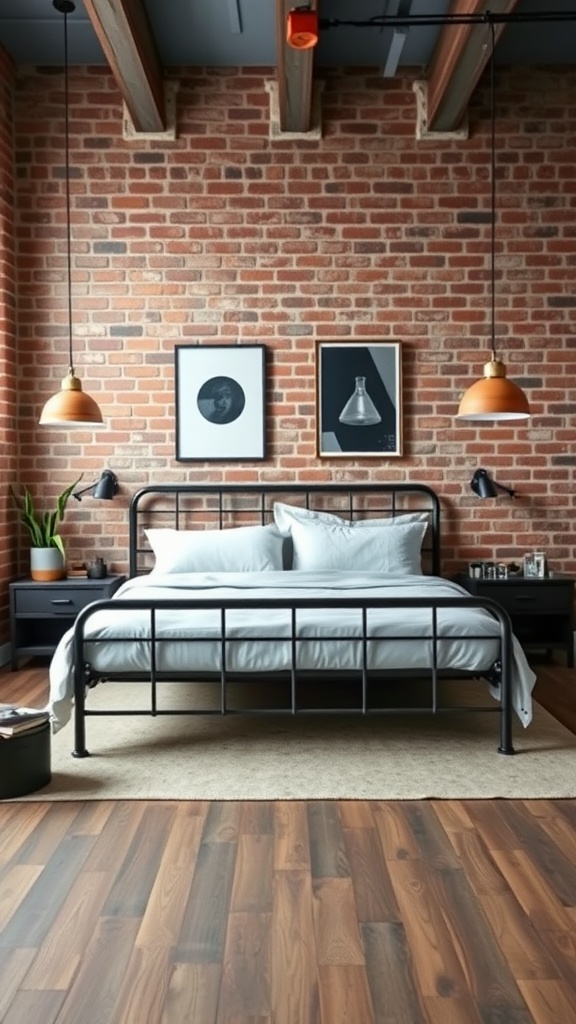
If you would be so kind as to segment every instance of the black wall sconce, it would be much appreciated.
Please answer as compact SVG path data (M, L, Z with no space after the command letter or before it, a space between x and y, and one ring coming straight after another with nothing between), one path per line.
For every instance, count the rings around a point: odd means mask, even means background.
M118 490L118 481L116 476L110 469L105 469L102 473L98 481L79 491L73 492L73 497L80 501L82 500L82 496L91 491L93 492L93 498L100 500L110 500L114 497Z
M475 471L470 483L471 488L476 495L481 498L492 498L497 496L499 490L506 492L510 497L514 497L515 493L514 489L505 486L498 483L489 477L488 473L484 468L480 468Z

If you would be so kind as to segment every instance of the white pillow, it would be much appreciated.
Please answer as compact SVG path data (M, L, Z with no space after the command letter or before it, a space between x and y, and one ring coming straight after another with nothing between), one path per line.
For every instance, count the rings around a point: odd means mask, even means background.
M389 527L418 522L428 522L429 516L427 512L420 512L408 513L382 518L372 518L348 520L334 514L276 502L273 507L274 520L281 532L285 534L289 533L293 522L307 523L311 525L325 523L355 528L374 527Z
M173 529L150 529L145 532L155 557L154 573L214 572L251 572L283 570L282 553L284 541L282 536L274 525L209 530L180 531Z
M427 523L418 523L399 525L395 529L375 527L369 530L358 530L353 527L330 524L305 524L294 520L291 526L291 533L293 544L293 569L308 571L376 571L384 575L422 574L421 547Z

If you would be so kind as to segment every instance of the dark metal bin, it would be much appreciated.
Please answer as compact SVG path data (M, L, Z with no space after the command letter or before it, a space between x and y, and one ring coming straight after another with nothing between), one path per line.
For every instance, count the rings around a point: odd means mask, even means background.
M46 786L51 780L51 727L49 722L43 722L41 725L22 734L8 738L0 738L0 799L17 798L34 792Z

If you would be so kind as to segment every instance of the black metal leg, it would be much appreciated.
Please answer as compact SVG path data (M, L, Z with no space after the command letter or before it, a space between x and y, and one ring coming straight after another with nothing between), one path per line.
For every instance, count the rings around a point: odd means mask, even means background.
M72 752L72 757L81 758L89 756L89 752L86 748L85 727L85 700L84 679L76 677L75 682L74 730L74 748Z
M501 711L500 724L501 728L500 745L497 752L504 754L513 755L515 752L512 739L512 725L511 710L509 706L503 706Z
M499 753L510 755L515 754L512 738L512 634L510 620L503 611L500 618L502 655L501 662L501 686L500 745L498 749Z

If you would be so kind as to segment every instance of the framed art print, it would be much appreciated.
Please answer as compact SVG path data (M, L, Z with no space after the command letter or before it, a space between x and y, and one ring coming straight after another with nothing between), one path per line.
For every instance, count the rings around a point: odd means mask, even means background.
M191 345L175 347L176 425L176 459L180 461L205 460L256 460L265 458L265 345Z
M392 457L402 455L401 380L401 343L397 341L338 342L317 342L317 437L318 455L322 457L366 457L385 456Z

